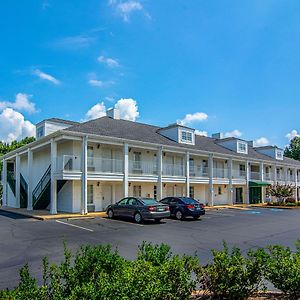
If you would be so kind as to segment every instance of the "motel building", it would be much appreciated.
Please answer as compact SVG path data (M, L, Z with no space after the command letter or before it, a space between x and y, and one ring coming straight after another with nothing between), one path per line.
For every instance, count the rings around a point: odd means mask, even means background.
M252 142L232 137L224 139L220 133L209 137L196 135L194 129L177 124L160 127L120 119L117 109L109 109L105 117L82 123L53 118L42 121L36 125L36 141L9 153L2 157L3 167L2 179L3 189L3 206L33 210L48 210L52 215L58 212L83 213L105 210L108 205L128 196L151 197L159 200L167 196L191 196L210 206L228 204L245 204L263 202L267 200L266 193L268 186L276 182L294 184L296 199L300 193L298 189L300 162L283 156L283 150L275 146L254 147Z

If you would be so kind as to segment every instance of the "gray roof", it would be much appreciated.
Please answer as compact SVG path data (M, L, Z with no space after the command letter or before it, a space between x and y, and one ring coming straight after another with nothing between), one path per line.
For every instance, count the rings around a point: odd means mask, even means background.
M195 145L191 145L178 143L158 133L161 127L135 122L124 120L118 120L105 116L97 119L75 125L64 130L68 131L103 136L120 138L130 140L156 144L166 146L172 146L181 147L186 149L190 149L206 151L218 154L239 156L244 159L256 159L269 161L274 163L278 163L282 162L258 152L252 147L248 145L248 154L241 154L221 146L218 142L219 140L213 138L195 135ZM296 164L300 166L300 161L299 161L284 157L283 162L290 164Z

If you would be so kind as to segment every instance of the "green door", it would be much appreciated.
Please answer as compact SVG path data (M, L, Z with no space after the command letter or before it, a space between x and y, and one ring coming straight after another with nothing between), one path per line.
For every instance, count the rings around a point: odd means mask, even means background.
M262 188L260 187L251 187L250 186L249 191L250 204L254 204L261 203L262 201Z

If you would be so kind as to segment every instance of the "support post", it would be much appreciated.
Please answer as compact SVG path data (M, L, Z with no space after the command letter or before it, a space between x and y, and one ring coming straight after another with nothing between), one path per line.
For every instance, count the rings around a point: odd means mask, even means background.
M262 161L260 164L260 180L263 181L264 181L265 176L264 172L265 174L264 165ZM263 187L261 187L261 191L262 203L266 202L265 201L265 188Z
M8 202L7 197L7 160L3 160L2 178L2 184L3 188L2 193L2 205L7 206Z
M16 154L16 159L15 172L16 187L15 185L16 191L16 207L19 208L20 208L20 155L18 154Z
M87 149L88 137L86 136L84 136L82 140L82 172L81 191L81 214L87 214L88 210L87 212Z
M230 158L228 162L228 170L229 184L229 188L228 193L229 199L228 204L233 205L233 178L232 174L233 164L232 158Z
M294 175L295 183L295 198L297 202L298 200L298 177L297 168L294 169L295 177Z
M129 175L128 177L129 170L128 172L129 162L129 147L127 143L124 143L123 150L123 154L124 166L123 170L124 174L123 187L123 191L124 197L128 197L129 192L128 189L129 181L128 179Z
M56 143L53 138L51 141L51 189L50 208L50 213L53 214L57 214L57 181L55 177L56 168L57 154L57 143Z
M163 170L163 150L160 146L157 152L157 164L158 164L157 168L158 174L157 191L157 199L160 200L163 198L163 186L162 182Z
M249 204L250 202L249 196L250 188L249 184L250 176L250 171L249 162L247 159L246 164L246 188L244 192L244 199L246 200L244 200L246 204Z
M27 154L28 156L28 163L27 168L28 168L27 172L28 176L28 192L27 190L28 197L27 210L33 210L33 194L32 196L33 188L33 184L32 180L33 176L32 177L33 169L33 153L31 149L29 149Z
M213 206L214 204L214 196L213 179L213 154L211 154L210 153L208 162L209 174L209 190L208 201L209 206Z
M188 151L186 154L186 197L189 197L190 195L190 166L189 162L190 158L190 154Z

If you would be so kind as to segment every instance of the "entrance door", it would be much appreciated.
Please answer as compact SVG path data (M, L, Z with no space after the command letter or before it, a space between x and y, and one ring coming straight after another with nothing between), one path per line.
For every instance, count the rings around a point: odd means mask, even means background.
M236 198L236 203L239 204L243 203L243 188L240 187L235 189L236 191L236 196L235 200Z
M261 203L262 201L262 188L260 187L250 187L249 192L250 204L254 204Z
M113 203L112 198L112 186L110 185L103 185L102 192L102 210L106 210L106 209L109 205Z

